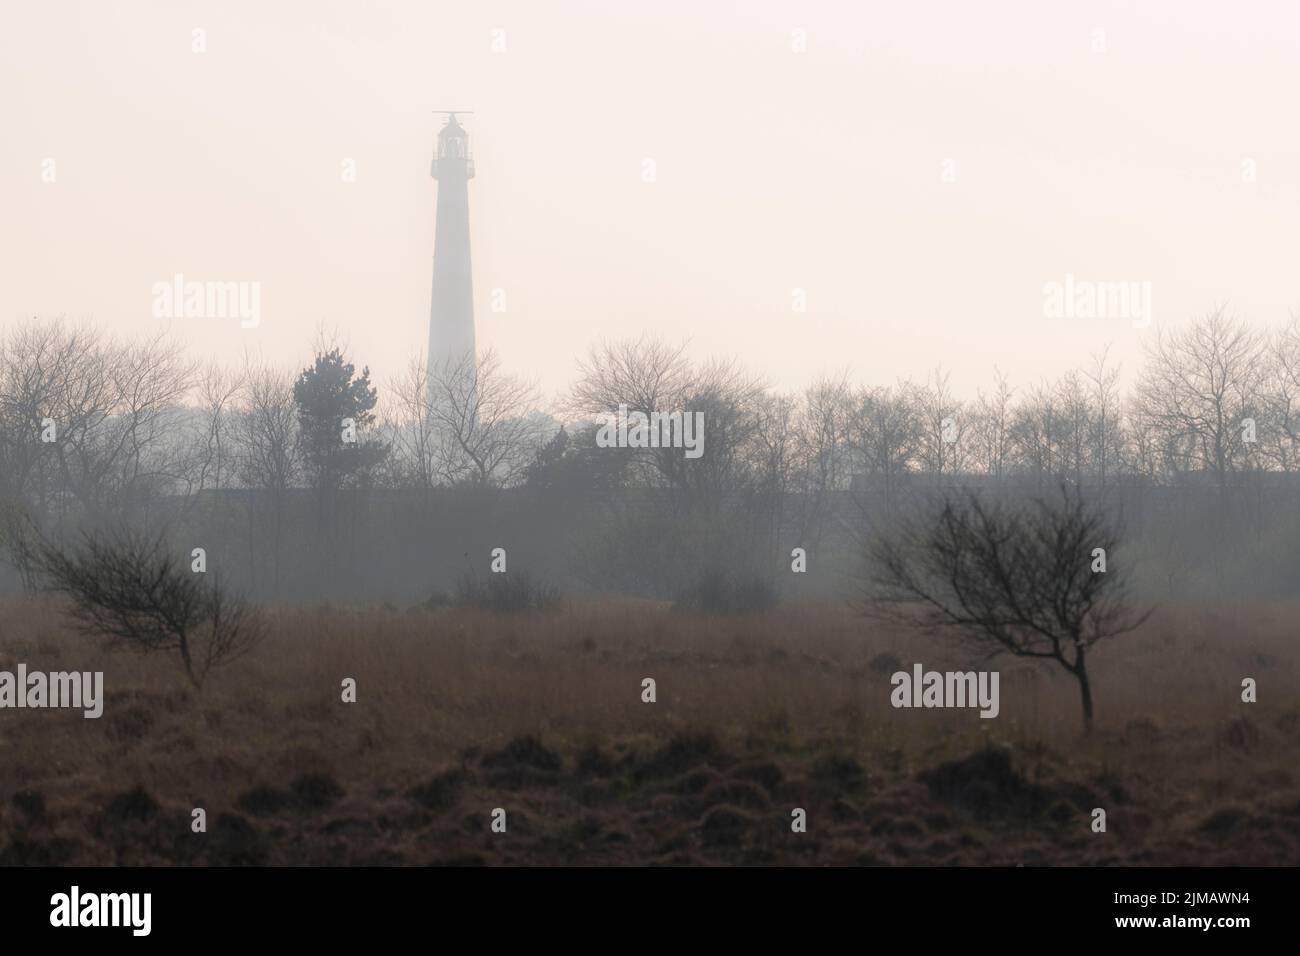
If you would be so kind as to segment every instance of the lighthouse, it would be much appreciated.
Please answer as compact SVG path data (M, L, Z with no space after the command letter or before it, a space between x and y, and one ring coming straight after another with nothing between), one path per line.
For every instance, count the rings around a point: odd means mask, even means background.
M458 123L455 112L451 112L438 134L431 174L438 182L430 328L429 332L428 369L431 382L437 377L457 368L468 359L472 364L475 351L468 199L468 181L474 177L474 166L467 131Z

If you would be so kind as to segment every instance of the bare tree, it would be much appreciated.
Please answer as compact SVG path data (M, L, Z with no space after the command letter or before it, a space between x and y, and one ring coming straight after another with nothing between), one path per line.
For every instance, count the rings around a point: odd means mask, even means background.
M974 410L972 432L973 458L984 473L1000 481L1005 478L1012 461L1012 400L1014 392L1006 375L995 367L995 386L990 394L979 391Z
M1137 389L1141 413L1159 433L1171 465L1179 470L1198 469L1210 472L1221 495L1226 491L1228 475L1240 467L1244 459L1242 420L1254 416L1264 370L1264 342L1262 336L1239 320L1229 318L1222 307L1177 333L1160 335L1149 350L1148 361Z
M863 474L879 481L883 487L885 503L892 505L899 480L915 465L923 439L923 427L918 409L916 389L904 382L892 387L870 387L861 389L856 393L853 411L849 424L849 441L856 464Z
M1090 443L1093 431L1092 412L1089 401L1089 394L1077 370L1071 370L1062 377L1056 386L1057 421L1060 427L1060 440L1058 465L1060 477L1066 477L1077 486L1081 486L1090 463Z
M1125 443L1118 385L1120 369L1110 362L1108 346L1099 353L1093 354L1091 364L1084 374L1089 392L1091 433L1090 448L1091 468L1099 487L1105 488L1113 473L1121 467Z
M243 372L241 393L238 406L238 443L240 451L239 478L251 488L285 491L295 485L301 477L297 437L297 410L293 395L293 380L290 374L265 366L248 365Z
M294 398L292 374L269 366L248 363L243 370L241 393L238 398L236 421L238 456L237 474L241 481L259 497L265 499L268 513L263 519L269 524L271 542L272 585L279 587L284 536L285 513L290 490L300 481L301 469L297 406ZM255 562L251 547L254 536L250 529L250 564ZM257 509L249 506L250 522Z
M579 375L566 404L570 413L595 418L615 413L624 405L629 413L704 413L707 452L697 459L685 459L679 450L665 446L622 450L634 461L633 476L646 485L667 489L675 508L699 507L715 511L729 493L748 490L756 475L751 465L761 454L760 418L763 413L764 384L733 361L718 358L695 364L686 356L686 343L670 344L648 334L638 339L598 343L579 364Z
M805 390L799 403L795 429L798 466L797 486L802 495L798 534L799 540L819 544L822 528L829 509L831 494L846 486L851 479L850 428L854 410L853 397L847 381L847 371L833 376L822 377Z
M672 344L646 333L639 338L611 342L603 341L593 346L586 357L578 361L578 376L566 403L568 412L591 420L615 413L624 405L632 413L685 411L688 389L692 375L692 364L686 354L687 342ZM666 450L646 449L622 450L632 461L631 478L645 484L671 485L680 478L680 464Z
M151 495L167 493L185 478L186 450L178 429L182 403L190 387L193 366L181 356L178 344L160 336L138 342L118 343L87 327L55 321L21 325L6 337L0 352L0 430L3 434L3 485L47 518L54 508L66 513L74 502L86 513L98 514L130 507Z
M798 438L795 422L797 402L788 395L772 394L761 397L755 419L752 466L755 476L755 489L759 513L767 519L770 550L775 550L780 544L779 538L784 528L787 503L792 481Z
M916 387L916 409L920 424L920 459L925 471L937 476L958 473L962 468L963 441L969 426L961 402L952 395L949 385L950 374L937 367L932 377L926 385Z
M236 472L237 399L244 388L244 369L227 368L214 363L206 366L199 375L197 386L198 416L187 469L187 487L190 492L229 486Z
M405 372L390 381L387 391L387 416L394 453L392 465L396 469L396 484L411 486L427 491L438 484L441 458L438 431L432 412L430 375L425 357L421 354L411 359Z
M1046 483L1060 480L1062 428L1057 392L1049 383L1031 387L1027 397L1014 409L1012 429L1018 463L1023 470L1035 478L1040 488Z
M696 459L686 459L679 449L664 447L648 449L658 471L679 494L680 505L715 511L722 509L731 495L747 495L753 491L761 476L753 466L759 443L759 425L765 388L760 380L734 360L714 358L694 366L679 406L687 414L702 413L706 437L705 453Z
M944 496L936 513L901 525L895 533L878 538L869 550L874 566L868 610L877 615L916 624L932 632L952 631L982 647L1000 653L1054 661L1075 677L1079 685L1085 730L1093 726L1093 700L1086 659L1090 649L1101 640L1131 631L1143 623L1151 613L1129 610L1124 576L1115 570L1093 571L1098 548L1112 563L1120 540L1113 525L1085 503L1078 490L1062 485L1059 502L1041 499L1018 507L985 503L974 493Z
M1276 467L1285 472L1300 470L1300 312L1293 312L1288 323L1273 334L1268 341L1267 381L1264 387L1266 406L1267 427L1261 437L1267 455Z
M477 356L469 356L432 376L428 418L437 438L436 460L441 477L449 483L469 482L486 486L507 486L520 481L542 440L541 424L534 412L539 402L535 385L505 372L495 351L489 350Z
M578 377L569 401L572 410L589 416L617 410L619 404L626 404L630 410L646 411L679 408L690 378L691 369L684 342L672 345L649 334L638 339L599 343L591 349L587 357L578 363Z
M0 338L0 497L36 508L43 516L50 510L54 489L51 479L52 449L40 440L43 421L54 408L58 374L58 358L51 325L20 325Z
M796 401L789 396L781 394L764 394L757 404L758 410L755 420L754 447L754 465L759 477L758 485L766 493L783 500L790 488L794 458L797 453L798 435L796 431Z
M80 549L67 552L30 530L18 543L20 565L32 569L45 588L65 594L71 599L71 614L83 631L107 637L111 643L124 645L145 653L158 651L178 653L190 683L200 688L211 669L247 653L260 639L263 632L261 619L251 606L229 595L215 574L208 585L206 575L194 574L161 536L151 537L139 532L123 530L112 535L84 533Z

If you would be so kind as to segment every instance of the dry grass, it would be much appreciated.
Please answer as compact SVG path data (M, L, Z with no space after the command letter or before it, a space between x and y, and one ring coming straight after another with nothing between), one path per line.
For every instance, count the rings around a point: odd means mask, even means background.
M888 675L901 663L944 669L971 664L950 645L876 628L835 606L785 607L753 619L682 616L650 602L579 603L554 614L497 617L479 612L285 608L274 612L273 638L194 694L173 661L102 650L64 628L55 605L13 600L0 605L0 668L104 670L107 703L100 721L58 711L0 710L0 863L632 863L1300 863L1300 693L1293 634L1300 606L1166 610L1142 631L1104 646L1093 656L1099 730L1082 739L1077 690L1069 677L1003 660L1002 715L982 721L974 711L893 710ZM491 835L487 817L494 806L508 810L509 833ZM1240 679L1257 678L1260 703L1239 702ZM208 810L208 834L190 833L190 807ZM1108 809L1108 834L1089 831L1091 807ZM808 834L790 833L792 807L808 810ZM340 681L356 678L359 702L341 703ZM643 677L657 680L658 703L640 702Z

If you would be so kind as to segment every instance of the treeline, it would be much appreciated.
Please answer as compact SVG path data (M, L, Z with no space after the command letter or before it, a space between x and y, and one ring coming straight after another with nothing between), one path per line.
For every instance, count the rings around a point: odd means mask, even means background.
M326 485L424 489L468 484L507 487L533 481L662 486L702 500L743 489L813 492L848 487L855 477L930 474L1018 475L1101 485L1132 476L1160 484L1200 471L1225 487L1236 473L1300 468L1300 320L1270 332L1256 331L1218 311L1177 332L1155 337L1131 394L1118 390L1119 369L1103 352L1055 382L1016 386L1001 374L973 398L958 398L940 370L923 382L854 386L846 373L821 379L796 395L773 391L733 361L693 362L686 347L648 338L597 345L579 362L574 388L548 409L529 382L506 372L494 352L480 356L474 367L432 377L420 359L380 390L336 349L323 350L306 370L280 369L249 362L235 369L196 362L166 338L119 342L88 326L32 321L0 336L0 493L47 514L74 507L90 510L126 509L154 495L190 495L207 488L302 488ZM623 404L633 410L704 411L706 455L695 463L668 449L647 450L611 464L565 467L594 445L592 419ZM344 442L339 420L354 418L359 441Z
M337 347L319 346L310 366L287 370L249 361L235 368L197 361L164 336L123 342L85 325L33 320L0 336L0 505L6 518L64 530L99 521L189 521L224 535L244 534L248 552L280 553L285 537L301 536L309 511L317 534L311 546L339 552L341 529L367 523L380 499L396 514L424 508L493 507L502 492L513 494L512 515L546 506L592 525L565 543L605 586L658 593L725 554L747 553L765 567L793 546L819 545L859 512L893 508L919 481L973 481L1022 493L1067 483L1102 493L1129 488L1195 488L1226 503L1300 467L1300 320L1261 332L1219 310L1151 341L1132 390L1121 393L1118 367L1104 351L1053 383L1017 384L1000 374L975 396L955 396L942 370L919 382L861 386L842 374L824 377L794 395L772 389L736 361L695 359L686 347L651 337L596 344L578 361L572 388L549 405L530 381L507 370L492 351L435 375L419 359L388 383L376 384ZM595 419L618 409L704 413L704 455L689 460L680 448L598 448ZM241 492L257 502L238 517L216 513Z

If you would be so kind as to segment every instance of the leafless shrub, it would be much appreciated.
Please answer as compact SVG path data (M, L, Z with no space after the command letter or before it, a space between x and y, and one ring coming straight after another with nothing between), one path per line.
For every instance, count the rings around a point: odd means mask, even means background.
M534 578L526 572L513 572L509 574L489 574L485 580L468 573L458 581L452 601L455 606L499 613L543 612L556 610L561 605L561 596L558 589Z
M200 687L211 669L249 652L263 635L262 621L255 608L228 594L215 572L209 585L207 575L192 572L162 538L126 529L112 534L86 532L78 549L64 550L30 529L14 545L23 566L31 568L46 589L66 595L71 601L70 613L84 632L107 637L112 644L130 647L140 652L176 652L193 686Z
M1119 568L1092 571L1093 550L1101 548L1112 562L1119 544L1118 532L1106 518L1087 504L1079 492L1063 484L1059 501L1039 499L1021 508L985 502L975 493L944 495L936 514L904 523L896 533L879 538L869 551L875 567L869 610L876 615L908 621L933 632L955 631L991 652L1054 661L1075 677L1079 684L1085 729L1092 729L1093 704L1085 653L1101 640L1131 631L1142 624L1152 612L1133 611L1126 599L1126 576Z
M724 567L714 565L705 569L702 574L680 593L674 606L679 610L708 614L756 614L768 611L778 603L776 589L769 579L753 573L745 574L734 572Z

